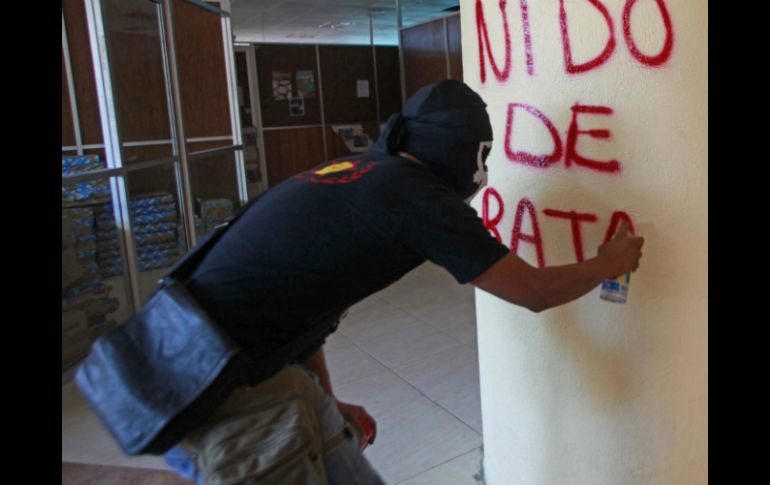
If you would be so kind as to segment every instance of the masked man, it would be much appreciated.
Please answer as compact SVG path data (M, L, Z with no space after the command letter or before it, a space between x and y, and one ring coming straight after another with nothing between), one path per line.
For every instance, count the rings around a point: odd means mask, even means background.
M448 270L460 284L471 283L510 302L538 312L580 297L608 278L637 269L642 239L628 237L625 232L600 248L599 256L579 264L539 269L529 265L490 235L467 201L486 183L486 158L491 148L492 130L482 97L461 82L449 80L423 87L407 101L401 114L392 115L373 148L360 156L334 160L298 174L269 190L226 231L186 284L207 311L259 364L264 383L235 391L219 409L166 456L169 463L203 483L301 483L376 484L383 483L361 453L359 445L374 442L377 424L361 406L336 401L325 362L322 345L348 307L384 288L428 260ZM322 452L295 452L300 418L304 411L290 408L293 395L310 416L310 435L320 436Z

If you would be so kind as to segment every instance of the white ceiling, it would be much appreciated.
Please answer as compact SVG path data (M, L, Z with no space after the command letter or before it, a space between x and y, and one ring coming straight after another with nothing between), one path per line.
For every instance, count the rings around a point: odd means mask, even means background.
M376 45L398 45L396 10L396 0L230 0L232 27L236 42L263 43L346 44L370 44L370 13L373 18L373 40ZM444 9L458 6L461 0L401 0L402 26L408 27L455 13Z

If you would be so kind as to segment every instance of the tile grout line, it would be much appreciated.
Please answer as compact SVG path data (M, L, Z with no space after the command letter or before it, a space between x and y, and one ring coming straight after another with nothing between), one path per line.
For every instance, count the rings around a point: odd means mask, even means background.
M387 365L358 344L354 339L345 334L344 330L339 330L342 334L355 348L371 358L386 369L409 387L415 390L419 395L423 397L463 425L470 431L483 440L483 435L472 426L436 400L433 399L402 376L393 368ZM427 325L435 331L457 343L461 348L470 348L477 351L477 345L467 344L433 324L422 316L416 315L403 305L398 303L398 298L392 301L379 296L380 301L386 305L389 305L409 316L422 324ZM472 448L471 450L467 450L432 467L422 470L417 473L398 482L398 484L401 484L431 470L441 466L466 454L478 448ZM475 318L475 294L474 297L473 328L477 329ZM369 376L344 384L349 385L372 376Z
M435 405L446 412L451 416L469 429L469 430L483 439L483 435L477 431L471 425L467 423L461 418L451 411L440 404L404 378L393 369L378 360L377 358L370 354L365 350L359 347L351 339L351 343L362 352L369 356L398 378L401 381L416 391L422 396ZM368 376L345 383L344 385L348 385L369 378L377 374L373 374L372 376Z
M453 336L434 326L427 321L408 312L407 310L397 307L398 310L404 313L411 318L415 319L420 323L427 325L432 329L460 345L465 347L476 348L470 344L466 344ZM377 359L367 351L359 346L358 345L353 338L344 333L343 329L338 330L360 350L369 355L379 363L389 369L391 368ZM425 357L432 355L435 353L424 354ZM442 352L438 350L435 354ZM383 337L378 337L376 340Z
M422 317L414 314L410 312L408 308L405 308L401 305L395 302L386 302L390 305L392 305L401 311L413 318L429 326L433 329L454 340L462 345L468 345L455 337L447 333L440 328L430 323L429 321ZM474 318L475 316L475 310L474 312ZM474 304L475 306L475 299Z
M454 417L462 423L481 438L483 439L483 432L479 432L470 424L465 422L462 418L458 416L453 412L438 402L434 401L435 404L442 409Z
M446 412L466 426L473 432L483 438L483 435L476 430L473 426L466 422L459 416L429 396L406 379L394 369L389 367L365 350L359 347L351 340L351 344L359 350L369 356L388 371L394 375L400 380L419 393L428 400ZM340 384L345 386L370 378L375 375L386 372L384 371ZM448 395L440 399L445 399L451 395Z
M458 455L451 458L430 468L429 468L407 478L393 485L400 485L421 475L444 465L477 449L482 449L483 445L463 452ZM470 476L473 477L473 475Z
M394 375L401 381L416 391L421 395L464 425L471 431L483 439L483 435L457 415L426 394L403 377L393 368L389 367L365 350L361 348L352 340L348 338L353 346L370 357ZM371 377L376 374L345 383L344 385L348 385Z
M440 404L411 383L403 377L393 368L378 359L368 351L362 348L350 337L346 335L343 330L339 330L350 342L353 346L370 357L379 364L395 375L399 379L415 390L421 395L459 421L473 432L483 438L483 435L475 430L472 426L454 413ZM429 321L419 316L412 313L406 308L394 301L389 301L381 297L378 297L380 301L387 305L391 305L401 311L418 321L429 326L433 329L454 341L463 347L469 347L476 350L478 345L471 345L463 342L430 323ZM364 377L344 384L347 385L369 377ZM474 295L474 309L475 307L475 293ZM477 329L475 321L473 327ZM433 354L425 354L426 357ZM475 318L475 310L474 312L474 320Z
M416 319L428 325L432 328L439 332L440 332L456 341L462 345L468 345L451 335L432 324L427 320L423 318L416 315L410 314L407 310L403 310ZM475 328L475 323L474 326Z
M407 384L407 385L415 390L421 395L430 401L436 403L433 400L420 390L400 376L396 371L379 360L373 355L364 349L360 347L352 340L348 338L353 346L371 358L386 369L400 380ZM344 384L347 385L367 379L377 374L371 374L373 375L354 380ZM378 374L383 373L384 372L378 372Z
M430 321L420 316L413 313L407 308L397 302L397 298L395 301L389 301L383 298L380 298L386 303L395 307L401 311L414 318L428 325L434 329L455 340L464 345L468 345L451 335L447 333L440 328L429 322ZM473 300L474 304L474 310L473 315L475 321L476 319L476 315L475 308L476 302L475 291ZM476 322L474 322L474 328L478 328Z

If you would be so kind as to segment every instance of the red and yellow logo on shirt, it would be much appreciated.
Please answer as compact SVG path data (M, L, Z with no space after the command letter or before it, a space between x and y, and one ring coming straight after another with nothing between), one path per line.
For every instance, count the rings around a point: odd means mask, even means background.
M371 170L376 164L376 162L365 162L358 160L354 161L344 161L330 162L321 168L300 173L295 177L304 179L314 183L340 184L352 182L360 178L367 172Z

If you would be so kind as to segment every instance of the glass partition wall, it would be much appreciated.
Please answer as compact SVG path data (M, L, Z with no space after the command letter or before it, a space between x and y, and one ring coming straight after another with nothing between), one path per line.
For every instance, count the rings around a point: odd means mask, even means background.
M72 368L86 353L95 338L135 312L150 297L160 277L206 232L229 218L248 200L242 150L229 13L210 4L195 0L64 0L62 18L63 145L62 154L62 371ZM98 106L98 124L102 143L94 143L95 135L88 135L88 97ZM82 66L90 48L91 79L86 79Z

